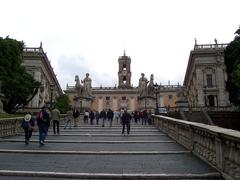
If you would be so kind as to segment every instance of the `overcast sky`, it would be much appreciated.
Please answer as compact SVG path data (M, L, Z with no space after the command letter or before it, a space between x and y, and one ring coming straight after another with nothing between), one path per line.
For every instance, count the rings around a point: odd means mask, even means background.
M52 65L63 90L66 89L66 84L75 85L74 76L78 74L81 80L88 71L93 81L93 86L113 86L118 83L118 58L123 55L123 51L126 50L126 55L131 57L132 85L137 86L141 73L145 73L146 77L150 79L150 74L154 74L155 82L165 84L170 80L171 84L183 83L189 55L194 46L194 38L197 38L198 44L209 44L214 43L214 38L218 39L218 43L228 43L233 40L235 31L237 30L240 24L240 0L0 0L0 36L5 37L8 35L12 38L24 41L27 47L39 47L41 40L44 49Z

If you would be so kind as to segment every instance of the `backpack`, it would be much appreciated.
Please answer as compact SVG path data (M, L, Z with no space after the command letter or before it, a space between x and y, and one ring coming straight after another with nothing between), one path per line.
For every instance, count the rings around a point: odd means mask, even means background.
M41 111L39 112L38 112L37 116L37 120L41 120L39 121L43 120L43 112Z
M21 125L22 128L25 129L29 129L29 125L30 126L29 124L30 123L24 120L23 121Z

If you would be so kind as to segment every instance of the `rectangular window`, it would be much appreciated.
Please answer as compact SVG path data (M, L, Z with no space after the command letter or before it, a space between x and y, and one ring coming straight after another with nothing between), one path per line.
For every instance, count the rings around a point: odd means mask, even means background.
M169 95L169 100L173 99L172 98L172 95Z
M211 74L207 74L207 87L213 87L212 76Z
M110 99L110 97L108 96L106 96L106 100L109 101Z
M125 95L123 98L122 96L122 100L126 100L126 99Z

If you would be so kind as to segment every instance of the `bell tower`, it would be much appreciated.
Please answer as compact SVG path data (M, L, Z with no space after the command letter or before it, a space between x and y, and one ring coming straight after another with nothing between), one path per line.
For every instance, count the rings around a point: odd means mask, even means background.
M130 57L126 56L125 51L124 49L124 53L122 57L121 55L118 60L119 65L118 80L119 80L118 87L121 88L131 88L131 71L130 69L131 61Z

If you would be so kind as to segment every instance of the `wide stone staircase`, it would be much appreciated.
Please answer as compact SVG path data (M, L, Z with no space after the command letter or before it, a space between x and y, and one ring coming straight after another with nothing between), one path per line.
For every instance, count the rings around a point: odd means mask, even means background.
M222 179L220 173L215 169L196 157L190 152L167 136L152 125L144 125L132 123L130 134L121 134L121 125L116 122L110 128L107 121L106 126L85 124L81 123L78 127L64 130L62 126L59 135L54 135L51 128L44 146L39 146L38 139L38 132L34 132L29 145L25 145L23 133L17 136L6 137L0 139L0 179L7 180L12 180L21 179L25 180L35 179L39 180L68 179L179 179L184 180L188 179L203 180Z

